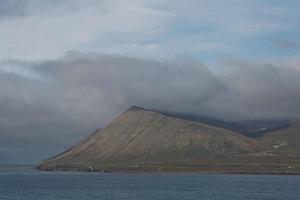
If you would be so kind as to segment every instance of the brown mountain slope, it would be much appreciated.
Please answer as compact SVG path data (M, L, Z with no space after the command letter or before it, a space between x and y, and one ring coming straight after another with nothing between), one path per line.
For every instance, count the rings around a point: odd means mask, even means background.
M130 163L141 163L183 161L188 161L197 160L205 158L226 157L231 157L235 155L244 155L262 151L266 148L263 143L246 137L228 130L207 125L166 116L161 113L147 110L134 106L122 114L118 117L106 127L93 133L93 134L75 146L63 153L47 160L42 163L38 168L47 170L58 169L73 168L82 169L90 167L88 166L99 167L105 165L124 165Z
M275 155L296 156L300 156L300 121L296 122L292 122L289 127L279 130L267 133L262 139L266 144L271 146L273 147L273 151Z

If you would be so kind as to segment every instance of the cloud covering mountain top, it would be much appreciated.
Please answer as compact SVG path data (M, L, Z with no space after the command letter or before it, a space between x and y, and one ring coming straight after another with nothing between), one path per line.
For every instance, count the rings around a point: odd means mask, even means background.
M87 133L106 124L121 112L132 105L170 112L186 113L235 121L253 119L295 119L300 117L300 101L299 36L299 2L293 1L262 1L230 0L226 1L210 0L189 0L188 2L175 0L105 0L101 1L95 0L12 0L0 2L0 162L28 162L28 157L35 161L47 157L54 152L58 152Z
M257 119L294 119L299 117L300 83L300 72L297 61L289 62L283 61L279 65L258 63L241 60L228 60L221 63L224 67L229 66L227 71L220 73L213 71L207 66L192 59L186 59L159 61L122 56L97 54L84 54L73 52L60 59L36 63L31 63L11 60L2 62L0 68L0 87L1 127L29 126L53 122L57 120L63 122L73 122L82 127L99 126L106 124L115 116L131 105L137 105L153 109L171 112L186 113L235 121Z

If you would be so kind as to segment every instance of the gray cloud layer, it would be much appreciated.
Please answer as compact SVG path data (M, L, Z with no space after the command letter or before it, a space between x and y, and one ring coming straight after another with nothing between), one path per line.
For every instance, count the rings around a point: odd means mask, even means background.
M30 155L31 161L39 160L62 150L93 130L103 126L128 107L133 104L149 108L173 112L188 113L225 119L229 120L298 118L300 114L300 78L300 69L297 60L283 61L276 64L266 64L250 62L242 60L227 60L221 62L223 72L215 73L207 66L191 59L185 59L169 61L157 61L119 56L92 54L82 54L73 52L58 60L48 61L37 63L30 63L19 61L3 61L0 66L0 157L7 162L16 160L20 162L22 157L27 159L26 155Z

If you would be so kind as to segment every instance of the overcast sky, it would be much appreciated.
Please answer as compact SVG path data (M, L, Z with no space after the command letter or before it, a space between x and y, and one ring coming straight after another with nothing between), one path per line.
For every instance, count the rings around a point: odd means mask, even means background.
M187 113L235 121L257 119L300 119L300 1L292 0L156 0L0 0L0 163L34 163L60 152L97 128L102 127L131 105L172 112Z

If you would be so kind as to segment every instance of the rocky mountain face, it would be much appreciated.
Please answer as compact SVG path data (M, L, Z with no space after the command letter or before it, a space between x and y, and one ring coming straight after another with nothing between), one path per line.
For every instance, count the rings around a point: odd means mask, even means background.
M162 166L172 170L174 166L185 165L196 167L206 162L213 164L217 160L219 164L215 166L220 166L224 163L231 166L233 161L242 160L245 158L247 164L249 158L261 158L267 155L273 156L273 152L283 149L283 144L289 145L290 143L284 140L281 140L285 132L277 132L273 134L269 133L262 139L253 139L226 129L211 126L201 123L177 118L154 111L144 109L139 107L133 106L114 120L107 126L96 131L76 145L61 154L44 161L39 165L39 169L44 170L72 170L76 169L81 170L90 169L95 170L116 168L121 169L136 168L143 168L142 165L147 167L148 172L154 170L150 167L159 163L159 170ZM294 127L291 131L287 131L291 138L300 136L294 136ZM296 147L299 141L295 141L292 145ZM185 168L181 168L182 171L191 171ZM299 129L298 125L295 125L295 129ZM292 151L289 147L288 152Z

